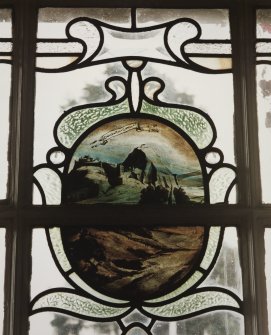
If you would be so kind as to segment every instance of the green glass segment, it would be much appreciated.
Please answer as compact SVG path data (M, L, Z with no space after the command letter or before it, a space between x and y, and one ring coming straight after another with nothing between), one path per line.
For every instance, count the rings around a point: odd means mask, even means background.
M84 317L90 317L102 319L115 317L124 314L130 307L121 308L107 306L93 301L89 298L84 297L77 294L72 293L68 292L63 292L59 291L46 294L38 299L35 303L32 310L35 311L46 309L62 310L66 312L76 313Z
M34 176L41 186L44 192L46 203L46 205L59 205L61 202L61 193L62 185L61 180L58 174L53 170L49 168L45 167L37 170L34 174Z
M237 301L231 296L223 292L217 291L207 291L206 291L193 294L180 299L176 301L165 305L160 307L143 307L144 310L153 315L156 316L168 318L180 317L188 315L197 312L201 311L203 312L209 308L218 309L222 309L227 306L228 307L238 308L240 307Z
M200 265L203 269L207 270L211 264L214 258L215 254L217 250L221 229L220 227L211 227L210 229L208 242L205 254L203 259Z
M49 233L50 239L54 252L55 255L62 269L66 272L70 270L71 270L71 266L68 260L64 251L63 243L61 237L61 233L60 228L54 227L56 228L53 228L49 229Z
M96 123L112 116L130 112L128 103L129 102L125 101L117 105L115 105L100 107L96 107L77 110L67 115L60 123L57 130L57 134L58 138L62 145L70 149L77 139L90 127Z
M206 147L211 143L213 136L213 132L210 124L205 117L193 111L189 110L175 108L165 107L161 107L150 104L144 101L142 107L141 112L143 113L155 115L160 117L173 123L183 130L191 139L195 142L199 149L202 149Z

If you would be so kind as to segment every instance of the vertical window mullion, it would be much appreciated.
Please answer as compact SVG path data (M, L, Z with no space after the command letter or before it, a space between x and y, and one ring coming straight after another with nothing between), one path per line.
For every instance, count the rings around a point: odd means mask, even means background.
M37 14L36 5L34 0L14 0L15 49L14 56L15 62L14 66L13 87L13 112L12 125L13 131L11 139L11 161L13 168L12 174L13 180L12 188L15 220L13 233L12 264L7 265L11 268L11 273L12 293L10 299L11 318L9 331L9 335L28 335L28 322L30 279L31 247L31 230L23 218L23 208L31 204L32 194L33 127L34 121L35 75L35 46Z
M257 297L256 301L258 321L258 328L259 334L268 334L268 330L267 299L266 285L265 274L265 241L264 237L265 229L265 224L264 226L265 221L262 219L258 219L256 215L254 215L253 222L253 227L254 249L255 279L256 297Z
M238 173L238 183L240 204L247 208L254 208L261 203L261 195L259 165L256 102L255 77L255 47L254 43L255 35L255 11L253 5L248 1L244 1L233 8L231 15L234 80L235 104L235 137ZM255 230L255 220L252 209L252 215L247 217L247 221L239 231L241 254L241 261L243 273L244 289L245 334L250 335L265 334L262 324L262 316L260 312L260 306L258 278L257 270L260 264L257 264L256 251L257 244L254 236Z

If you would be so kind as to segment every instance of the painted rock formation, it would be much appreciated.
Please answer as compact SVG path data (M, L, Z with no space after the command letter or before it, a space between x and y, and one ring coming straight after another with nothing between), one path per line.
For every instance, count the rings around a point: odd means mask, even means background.
M192 269L195 264L200 260L200 256L204 243L204 227L173 227L145 228L137 227L126 229L114 229L80 228L76 229L66 228L62 230L62 238L67 256L79 276L90 286L103 293L113 297L137 301L159 296L174 289L180 285L184 278Z

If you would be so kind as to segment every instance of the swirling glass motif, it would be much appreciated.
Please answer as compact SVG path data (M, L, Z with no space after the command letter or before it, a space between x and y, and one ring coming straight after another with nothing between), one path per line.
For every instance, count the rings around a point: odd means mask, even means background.
M230 91L228 120L222 124L213 111L218 106L205 109L192 96L183 92L178 99L172 97L167 101L170 75L163 80L158 66L174 69L204 75L217 74L224 76L226 86L232 87L231 66L231 47L227 11L213 12L227 22L215 37L202 18L207 11L186 11L186 15L146 23L144 10L132 10L127 21L127 9L122 10L123 18L116 12L115 19L106 11L92 10L92 15L79 16L80 10L68 9L66 15L56 9L60 17L48 10L54 18L46 18L47 9L40 10L37 44L37 93L41 82L51 83L50 77L56 79L50 90L52 97L46 111L47 122L41 115L42 98L37 94L37 105L35 139L47 132L44 122L55 126L46 144L35 140L34 170L35 204L88 206L125 205L142 207L149 205L190 207L195 209L202 204L228 203L236 182L233 147L224 153L223 131L232 126L232 95ZM242 313L241 295L226 285L214 285L208 277L215 267L221 249L225 228L200 225L189 226L175 222L154 226L143 225L119 227L118 223L106 228L90 222L89 226L55 227L46 229L48 244L56 266L67 283L32 294L31 313L34 318L42 312L62 313L96 323L110 322L112 332L131 335L135 333L153 335L155 322L182 320L213 311L229 310L233 313ZM60 21L54 37L46 35L46 27ZM65 87L72 88L69 101L64 102L60 94L68 92ZM51 92L59 79L68 83L55 92ZM46 162L42 164L42 154L46 150ZM158 9L156 20L161 13ZM163 12L168 17L168 9Z

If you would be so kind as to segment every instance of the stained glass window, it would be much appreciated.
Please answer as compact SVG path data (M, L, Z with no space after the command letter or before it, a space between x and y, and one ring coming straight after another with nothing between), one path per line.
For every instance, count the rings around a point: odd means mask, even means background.
M0 7L0 307L0 335L265 335L270 333L269 265L270 205L269 102L270 32L270 0L241 1L231 0L195 0L182 4L175 1L130 1L40 0L2 0Z
M231 69L231 49L228 10L188 10L180 11L140 9L136 12L125 9L113 13L108 9L96 9L86 10L84 18L80 17L82 10L69 9L57 11L53 14L51 9L40 10L38 27L34 158L35 170L34 204L47 204L52 205L76 203L81 204L172 204L181 205L192 204L235 202L236 182L233 125L233 87ZM224 116L222 120L219 116L218 109Z
M9 127L9 111L11 84L11 73L12 51L12 35L11 14L11 10L5 9L0 9L0 74L1 72L0 81L0 130L1 135L0 154L1 167L0 170L0 199L5 199L7 196L8 168L8 149Z
M165 227L146 228L142 227L105 229L97 227L50 228L47 232L47 243L44 230L34 229L32 254L33 260L31 291L32 300L31 307L32 312L30 334L35 334L37 327L43 324L45 333L53 334L55 327L76 327L83 332L85 328L94 329L99 328L99 322L107 321L100 328L109 329L113 335L123 331L149 333L162 335L165 329L182 329L182 334L190 335L194 328L193 323L183 320L207 312L207 320L203 316L197 323L197 327L201 329L201 324L210 329L210 320L219 314L213 328L221 326L222 334L233 333L239 335L244 334L242 311L242 279L238 248L238 240L235 228L226 228L212 227L206 230L202 227L183 227L163 226ZM74 316L87 321L75 321ZM221 310L229 310L229 313L215 312ZM68 316L62 316L57 313L62 313ZM41 282L41 276L46 278Z

